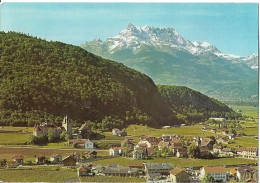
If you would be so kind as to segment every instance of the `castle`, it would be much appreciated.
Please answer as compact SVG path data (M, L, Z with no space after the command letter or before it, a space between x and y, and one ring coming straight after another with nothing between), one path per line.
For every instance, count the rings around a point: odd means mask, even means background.
M54 137L59 137L62 132L65 131L67 131L72 137L72 125L69 120L67 116L63 119L62 126L63 127L57 127L56 125L49 123L47 123L35 124L33 131L33 135L36 136L44 135L47 134L49 129L51 129L53 132Z

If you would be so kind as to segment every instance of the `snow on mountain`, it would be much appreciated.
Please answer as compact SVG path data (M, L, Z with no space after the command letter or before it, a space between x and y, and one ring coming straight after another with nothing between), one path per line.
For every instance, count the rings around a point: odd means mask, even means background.
M187 51L194 55L199 55L203 53L208 52L213 54L219 57L230 61L233 63L245 63L253 69L258 69L258 56L255 54L245 57L238 56L230 54L221 53L216 47L206 42L200 42L198 41L192 42L181 37L175 29L171 28L156 28L152 26L147 25L143 27L140 27L129 24L126 29L123 30L116 36L108 38L105 42L100 41L102 40L97 39L90 43L91 47L96 46L105 48L109 54L113 54L117 51L128 49L135 53L143 46L150 46L159 48L166 47Z

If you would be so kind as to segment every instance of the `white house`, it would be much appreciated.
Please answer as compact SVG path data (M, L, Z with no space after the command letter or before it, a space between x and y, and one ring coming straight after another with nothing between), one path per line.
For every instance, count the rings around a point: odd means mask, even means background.
M145 140L140 140L136 146L137 147L139 147L143 145L144 144L146 144L149 149L152 145L149 141Z
M112 130L112 135L116 135L116 133L120 131L119 129L115 128L113 129Z
M82 148L87 149L94 149L94 145L93 142L92 142L88 139L73 139L69 140L68 144L70 145L76 143Z
M109 151L109 155L111 156L122 155L124 151L123 152L123 147L111 147Z
M205 166L207 167L202 167L200 171L200 179L204 179L203 178L206 174L210 174L214 179L216 181L226 182L227 180L227 172L226 168L222 166L217 166L209 167Z
M243 158L256 159L258 158L258 148L256 147L247 147L243 150L242 154Z

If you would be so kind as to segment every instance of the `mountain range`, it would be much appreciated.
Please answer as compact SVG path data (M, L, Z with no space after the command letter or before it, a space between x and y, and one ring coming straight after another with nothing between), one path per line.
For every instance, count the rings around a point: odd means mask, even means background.
M0 126L4 125L21 126L32 126L36 123L47 122L51 122L59 125L65 115L69 116L70 120L77 126L87 121L95 122L92 124L105 131L115 128L123 128L130 124L145 124L150 126L159 127L163 125L168 125L197 122L205 120L212 116L217 117L236 118L241 116L224 104L214 99L186 87L158 85L158 87L149 76L130 68L120 63L108 60L95 55L79 47L59 42L47 41L38 38L23 34L14 32L0 32Z
M179 85L186 86L199 91L210 96L223 100L257 99L258 93L258 56L254 54L244 57L227 54L220 52L215 46L205 42L196 41L192 42L184 38L173 28L157 28L148 25L143 27L140 27L130 24L116 36L108 38L103 42L99 39L82 44L81 47L93 53L102 57L120 62L130 67L146 74L152 78L156 84Z

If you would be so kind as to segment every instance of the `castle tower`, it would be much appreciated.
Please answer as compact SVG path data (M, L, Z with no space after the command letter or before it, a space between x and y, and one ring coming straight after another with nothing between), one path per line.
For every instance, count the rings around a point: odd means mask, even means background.
M71 137L72 135L72 125L69 120L67 116L65 117L64 118L62 123L62 127L64 127L66 131L70 134Z

